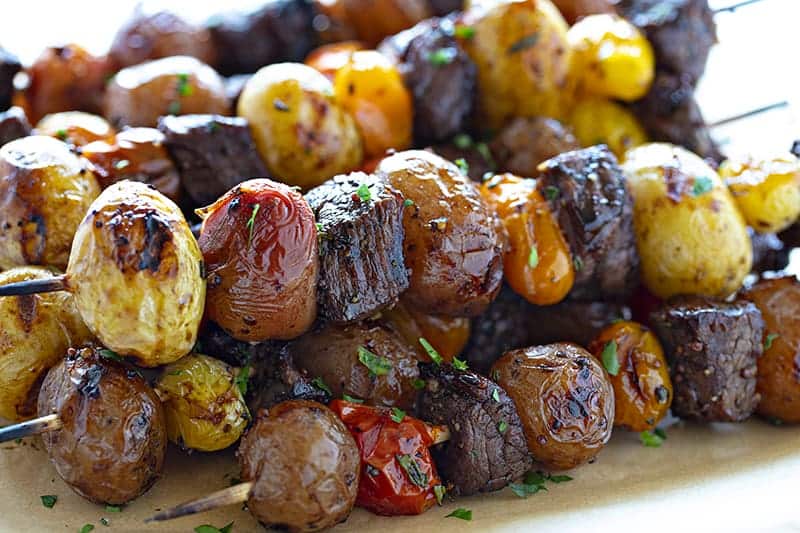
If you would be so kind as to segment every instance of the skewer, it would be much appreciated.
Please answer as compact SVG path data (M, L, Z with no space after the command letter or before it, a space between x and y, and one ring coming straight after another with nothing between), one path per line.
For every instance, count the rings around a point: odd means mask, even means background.
M707 127L711 128L716 127L750 117L776 109L785 107L789 105L789 101L783 101L777 102L764 106L745 112L718 120L712 123L707 124Z
M0 428L0 443L59 429L62 427L62 422L56 413L24 422Z
M65 275L52 278L27 280L14 283L10 283L5 285L0 285L0 297L7 296L11 296L26 295L42 293L68 290L68 283Z
M743 1L724 7L714 10L713 13L715 15L722 12L733 12L739 8L762 1L763 0L743 0Z

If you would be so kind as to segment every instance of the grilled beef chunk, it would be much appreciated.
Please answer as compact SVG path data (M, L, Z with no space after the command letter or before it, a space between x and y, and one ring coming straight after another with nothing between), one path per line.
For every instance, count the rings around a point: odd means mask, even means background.
M679 76L665 72L658 72L649 93L641 100L633 104L634 111L652 139L658 141L664 141L683 146L704 158L708 158L718 162L724 159L715 142L711 137L707 126L694 96L694 90L691 84Z
M379 48L382 53L395 60L406 85L412 94L414 103L414 135L416 143L421 146L429 143L444 141L465 129L475 103L477 70L475 65L453 36L453 18L429 19L384 41ZM443 65L430 60L432 53L446 53L451 60Z
M15 106L10 108L4 112L0 112L0 146L1 146L13 140L30 135L32 130L23 109Z
M17 57L0 47L0 111L4 111L10 107L14 88L13 80L17 73L21 70L22 66Z
M544 197L548 199L572 252L575 266L575 279L570 298L587 301L625 298L635 289L639 278L639 262L633 225L633 202L625 184L625 179L614 155L603 145L564 153L541 164L539 186Z
M710 48L716 41L716 28L712 11L708 4L708 0L620 0L617 5L621 14L644 32L654 49L657 68L685 78L694 87L704 71Z
M525 118L519 118L515 119L502 129L490 145L499 169L525 177L534 177L538 175L538 165L546 160L565 152L579 149L580 145L569 128L554 119L541 117Z
M475 182L480 183L488 176L490 176L498 169L495 160L487 143L474 141L469 135L458 135L450 143L434 146L433 151L442 157L450 161L456 162L464 170L463 164L459 160L463 159L466 164L466 169L468 177Z
M753 413L760 399L756 389L757 359L763 352L762 338L764 324L760 311L753 303L741 301L731 303L719 302L700 297L682 297L669 302L651 315L651 323L663 345L670 365L674 392L672 411L679 417L703 421L742 421Z
M461 357L469 363L470 367L481 373L487 373L494 361L507 351L534 345L543 345L558 342L572 342L585 346L608 324L617 319L630 319L631 311L623 305L607 302L583 302L568 300L552 306L533 306L505 285L496 299L485 313L472 320L470 339Z
M284 61L301 61L317 44L316 34L312 25L314 14L311 2L304 0L276 0L264 4L256 10L247 13L232 12L216 15L210 19L208 24L214 46L217 52L218 60L214 67L224 76L242 73L252 73L267 64Z
M748 228L751 240L753 252L753 264L752 271L757 273L769 271L780 271L787 267L789 263L789 255L791 248L785 245L779 236L773 233L764 234L756 232Z
M399 295L409 286L409 274L404 264L403 245L404 232L402 223L404 204L402 195L380 178L359 172L337 176L308 192L306 198L314 213L319 226L320 277L318 294L320 315L333 322L344 323L362 320L395 303Z
M178 168L183 186L192 200L199 205L208 205L236 185L251 178L267 176L267 170L256 149L247 121L241 118L212 115L163 116L159 121L158 128L165 136L165 145Z
M464 1L460 0L428 0L429 7L434 15L439 16L443 16L455 11L462 9Z
M420 364L420 373L426 384L419 397L417 411L418 417L433 424L446 424L450 430L450 440L432 449L440 474L445 482L452 485L451 493L465 495L499 490L523 475L532 465L522 425L514 403L501 387L483 376L467 371L457 371L450 365Z

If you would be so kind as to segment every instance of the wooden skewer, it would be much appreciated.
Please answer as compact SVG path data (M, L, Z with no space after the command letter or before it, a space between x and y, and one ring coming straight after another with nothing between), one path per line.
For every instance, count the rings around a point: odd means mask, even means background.
M25 295L68 290L68 286L67 279L65 275L52 278L27 280L3 285L0 285L0 297Z
M247 501L253 485L253 482L245 482L233 486L213 493L209 495L183 503L173 508L162 511L151 517L146 519L145 523L168 520L209 510L228 505L238 504Z
M62 427L62 422L59 416L55 414L51 414L40 418L0 428L0 443L59 429Z

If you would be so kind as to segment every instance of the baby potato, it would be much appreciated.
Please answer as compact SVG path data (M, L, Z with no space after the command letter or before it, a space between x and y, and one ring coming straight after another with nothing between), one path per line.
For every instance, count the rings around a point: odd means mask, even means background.
M226 94L223 80L213 68L193 57L185 56L172 56L125 68L119 71L107 85L103 107L105 117L116 126L137 126L156 127L159 117L167 115L198 114L210 114L229 115L230 103Z
M444 361L450 362L460 354L469 339L470 331L470 319L461 317L447 317L439 315L430 315L422 313L412 305L407 305L400 301L391 309L381 312L381 320L398 333L411 346L419 346L419 338L425 338L441 356Z
M579 87L585 92L608 98L630 102L642 98L648 91L653 81L655 73L655 59L652 47L643 33L631 23L616 14L597 14L585 17L573 25L567 33L567 39L573 51L573 58L579 71L580 80Z
M490 377L505 390L515 403L521 420L530 452L537 462L549 469L560 470L571 469L594 458L610 438L615 414L614 391L603 368L586 350L572 343L558 343L550 345L536 346L507 352L491 366Z
M667 413L673 396L669 370L661 345L655 335L643 325L629 321L620 321L605 328L592 342L588 347L595 357L603 363L608 373L615 394L615 414L614 425L638 432L652 430Z
M563 100L567 92L572 53L567 40L567 25L560 13L550 0L477 0L464 12L461 23L474 29L473 37L461 41L464 48L476 65L478 72L478 112L481 125L490 128L500 128L513 117L547 116L561 119L564 111Z
M94 141L112 141L115 132L109 123L102 117L88 113L77 111L69 111L46 115L36 125L36 134L51 136L77 147L83 146Z
M0 389L0 419L16 422L35 416L40 383L46 371L62 359L68 348L79 345L91 339L91 335L78 314L71 294L62 291L49 293L0 298ZM53 278L58 274L43 267L33 266L22 266L0 273L0 285L28 280Z
M569 24L573 24L582 18L591 15L601 13L615 13L615 0L553 0L553 2L566 19Z
M88 170L85 162L71 152L66 144L47 136L28 136L5 144L0 150L0 269L29 264L49 265L62 269L66 267L74 234L90 205L100 192L100 188L93 173Z
M606 144L620 161L624 158L626 151L647 142L647 135L636 117L626 108L609 100L598 98L586 98L578 101L573 108L569 121L580 144L585 147L601 144Z
M170 441L182 447L202 451L216 451L229 447L238 440L251 419L241 391L235 379L237 370L224 362L202 354L190 354L171 364L164 367L155 385L155 390L163 404L166 420L167 435Z
M634 201L634 222L644 284L656 297L665 298L679 294L693 294L724 298L737 290L750 270L752 262L752 248L746 225L731 194L715 171L699 157L683 148L664 143L652 143L630 150L622 166Z
M365 158L383 155L388 149L403 150L411 145L413 115L412 98L397 69L387 58L377 51L356 51L349 55L348 61L334 75L334 92L340 105L352 115L362 138Z
M279 63L262 68L246 83L238 102L237 113L248 120L257 147L271 174L282 181L308 190L331 177L358 168L363 158L362 142L353 119L335 100L333 86L326 77L309 66L293 63Z
M105 346L121 355L133 358L139 366L154 367L173 362L187 354L195 344L205 302L205 286L203 259L197 243L182 213L174 203L144 182L122 181L110 186L93 202L76 232L66 273L68 286L74 296L80 315L89 328Z
M432 15L426 0L325 0L313 2L317 10L328 19L330 28L323 29L323 36L330 37L335 41L340 41L342 35L353 35L370 46L375 46L386 37L411 27Z
M793 154L788 153L770 158L756 158L752 156L724 161L719 168L719 173L728 186L748 225L760 233L777 233L792 225L800 215L800 160Z
M511 174L496 175L482 184L480 191L483 197L496 211L508 233L509 245L505 253L503 262L505 279L513 290L535 305L550 305L560 302L569 292L574 282L574 266L569 247L548 204L537 189L535 180L520 178Z
M336 72L348 63L353 52L360 50L364 50L364 45L358 41L351 40L332 43L321 46L312 51L305 59L304 63L320 72L333 82Z
M495 297L502 283L502 253L507 243L504 228L494 212L484 200L475 186L455 165L428 151L411 150L397 153L382 160L375 171L377 175L385 178L395 189L399 190L410 204L404 210L404 249L406 266L411 269L410 284L405 296L406 302L425 313L452 316L474 316L481 313Z

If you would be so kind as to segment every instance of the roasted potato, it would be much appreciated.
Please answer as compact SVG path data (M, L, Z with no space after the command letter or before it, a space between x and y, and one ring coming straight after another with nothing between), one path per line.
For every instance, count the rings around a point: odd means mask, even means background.
M120 70L108 84L103 104L104 116L115 126L137 126L156 127L159 116L190 114L214 114L225 115L229 114L230 106L222 78L214 69L195 58L187 56L174 56L147 62Z
M100 193L100 188L92 172L88 170L86 163L72 153L67 145L53 138L44 136L29 136L5 144L0 150L0 269L29 264L49 265L62 269L66 267L74 234L90 205Z
M416 392L414 381L419 378L418 362L422 357L415 345L410 344L398 334L382 325L370 323L358 323L345 326L327 325L302 336L289 344L289 351L296 364L311 376L321 379L335 398L345 394L364 400L369 404L390 407L395 406L407 410L413 408Z
M358 41L351 40L327 44L319 47L314 50L305 58L304 63L325 75L333 83L336 72L346 65L350 60L352 53L359 50L364 50L364 44Z
M207 315L238 341L256 342L272 339L289 339L299 336L311 327L317 312L316 292L319 266L317 234L313 212L301 194L286 185L266 179L248 180L235 187L210 206L196 211L203 220L199 243L205 262L208 275Z
M474 28L472 38L461 40L465 49L478 67L478 113L481 125L490 128L500 128L514 116L547 116L561 119L565 108L562 104L570 86L568 78L571 66L571 50L567 41L567 24L550 0L474 0L462 16L462 24Z
M634 25L618 15L608 14L598 14L585 17L572 26L567 33L568 42L573 51L573 60L579 72L579 89L588 93L603 97L631 102L641 98L648 92L655 75L655 59L652 47L643 33Z
M536 180L520 178L511 174L499 174L484 182L480 190L482 196L491 207L495 209L505 228L509 238L509 244L503 259L505 280L516 292L535 305L551 305L559 302L568 294L573 285L575 275L572 255L569 247L547 202L537 188Z
M174 203L151 187L140 182L122 181L108 187L91 205L88 212L76 231L66 273L68 285L75 298L76 305L85 323L103 344L121 355L133 358L139 366L152 367L170 363L189 353L195 343L204 308L206 287L203 277L203 259L196 241L182 213Z
M383 38L397 33L416 24L432 15L426 0L315 0L315 7L327 18L325 30L329 30L329 27L338 28L337 35L331 35L337 42L343 39L335 37L347 36L354 37L370 46L377 45Z
M262 68L246 83L238 102L237 113L248 120L255 141L263 160L274 177L289 184L308 189L337 174L345 173L358 167L363 159L362 142L352 117L335 101L332 83L321 73L306 65L290 63L279 63Z
M523 425L530 453L545 468L559 470L571 469L594 458L610 438L615 414L615 403L613 387L599 362L581 347L567 342L508 351L492 365L490 377L504 389L515 403Z
M644 283L654 295L664 298L679 294L690 294L725 297L737 290L751 268L752 258L751 244L744 220L732 196L716 172L698 156L680 147L663 143L652 143L630 150L623 165L629 190L634 200L634 221Z
M407 303L425 313L452 316L473 316L481 313L495 297L500 288L502 279L502 258L506 237L501 223L470 180L453 164L432 153L424 151L404 151L383 159L375 170L377 174L386 178L411 203L405 209L403 222L405 231L404 245L406 266L411 269L410 287L405 294Z
M764 333L764 352L757 362L758 369L756 390L761 397L757 410L758 414L773 420L790 423L800 423L800 374L798 370L798 354L800 350L800 283L794 276L762 280L743 293L743 297L755 304L760 310L765 324Z
M667 413L670 406L673 395L668 365L662 348L656 336L645 326L632 321L619 321L607 327L593 340L588 349L605 367L614 390L615 402L615 414L614 425L638 432L652 430Z
M412 98L397 69L385 56L375 51L354 51L348 60L334 75L334 91L338 103L353 116L363 142L364 156L368 158L383 155L388 149L403 150L411 146L413 119Z
M585 147L601 144L606 144L619 160L623 160L626 151L647 142L647 135L637 118L626 108L612 101L600 98L587 98L579 100L575 105L568 121L581 145Z
M437 315L430 315L419 312L413 305L406 305L401 301L392 308L381 313L381 320L401 335L409 346L419 346L419 339L424 338L435 348L445 362L449 362L460 354L469 339L470 331L470 319L461 317L448 317Z
M748 225L760 233L777 233L787 228L795 222L800 214L800 160L793 154L788 153L769 158L746 157L739 159L729 159L720 164L719 173L728 186Z
M155 391L163 403L166 420L167 435L170 441L182 447L202 451L216 451L229 447L239 439L250 419L241 388L235 380L238 370L219 360L200 354L192 354L164 367L155 385Z
M63 357L69 347L79 345L91 339L91 335L76 310L72 296L67 291L0 298L0 360L0 418L14 423L36 415L36 400L41 382L46 371ZM42 267L27 266L14 268L0 273L0 285L28 280L53 278L57 273Z
M73 146L80 147L97 140L108 141L112 139L115 132L109 123L103 117L79 111L68 111L46 115L37 123L35 128L38 135L45 135L57 138Z
M552 0L569 24L574 24L582 18L591 15L602 13L615 13L615 0Z

